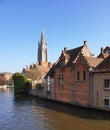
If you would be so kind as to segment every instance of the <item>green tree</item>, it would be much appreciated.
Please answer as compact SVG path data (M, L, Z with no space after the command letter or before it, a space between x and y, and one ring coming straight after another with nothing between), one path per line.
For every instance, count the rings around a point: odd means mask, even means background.
M15 73L12 78L13 78L14 86L14 90L15 94L25 93L29 92L30 88L30 83L28 79L26 77L19 73Z

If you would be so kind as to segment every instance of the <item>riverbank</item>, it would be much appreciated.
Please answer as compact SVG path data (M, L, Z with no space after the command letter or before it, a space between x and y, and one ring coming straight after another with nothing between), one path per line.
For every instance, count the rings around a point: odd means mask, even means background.
M103 113L91 111L87 110L89 109L84 109L77 107L72 107L68 105L63 104L54 102L52 101L46 100L33 96L30 95L26 96L22 95L16 96L14 94L14 89L12 88L6 88L3 92L3 88L1 89L0 90L0 110L1 114L0 115L0 130L13 130L17 129L22 130L67 130L73 130L73 128L76 130L98 130L96 129L105 130L109 130L110 126L110 113Z
M0 85L0 88L14 88L14 86L10 85Z
M110 112L106 110L93 108L81 106L75 104L71 104L63 102L58 101L45 98L40 97L33 95L29 95L36 98L43 102L48 102L46 103L50 105L46 106L48 108L56 109L55 105L61 105L61 106L70 108L71 110L74 109L76 110L72 113L68 111L65 111L66 113L71 114L75 114L76 112L76 115L81 112L82 113L84 114L81 114L81 115L83 118L89 116L87 115L91 115L91 119L93 115L97 114L100 116L96 118L102 117L100 118L107 118L105 119L110 120ZM62 112L62 109L59 111ZM84 113L83 112L84 110Z

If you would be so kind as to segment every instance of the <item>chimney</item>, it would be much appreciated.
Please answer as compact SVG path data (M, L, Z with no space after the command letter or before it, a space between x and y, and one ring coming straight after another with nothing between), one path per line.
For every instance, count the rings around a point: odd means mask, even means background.
M84 44L84 46L87 46L87 42L88 43L85 39Z
M67 47L64 47L64 52L65 52L69 49Z
M102 46L100 51L102 55L104 50Z
M48 67L51 68L53 64L50 62L48 62Z

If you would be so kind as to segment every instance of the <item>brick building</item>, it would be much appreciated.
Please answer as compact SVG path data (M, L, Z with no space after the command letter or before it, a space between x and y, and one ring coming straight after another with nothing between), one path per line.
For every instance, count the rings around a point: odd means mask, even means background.
M90 102L89 104L90 100L90 78L89 73L103 60L100 58L96 58L90 55L91 56L86 56L82 51L79 55L79 56L75 64L74 73L75 75L73 76L77 78L75 79L74 84L74 89L73 87L74 91L73 98L75 102L75 104L78 104L82 106L89 106Z
M44 63L46 64L42 63L40 64L33 64L29 66L31 67L27 67L23 69L22 74L28 78L32 83L32 88L30 94L35 95L42 97L43 97L43 91L42 93L43 90L44 78L47 73L49 70L51 66L49 65L51 64L48 64Z
M54 100L67 103L83 106L87 107L89 106L90 98L90 90L89 81L90 79L89 74L102 60L102 58L95 58L90 51L87 46L87 41L84 41L84 45L73 49L69 50L66 48L63 50L58 60L55 64L53 68L52 67L46 77L47 83L47 88L50 88L48 93L47 96L47 98L50 93L50 97L48 98L52 99L51 98L54 92L54 94ZM51 85L51 80L49 83L48 78L53 80L54 84L55 85ZM55 90L54 91L53 93L51 90Z
M0 73L0 86L6 85L11 86L12 86L12 73L2 72L4 73Z

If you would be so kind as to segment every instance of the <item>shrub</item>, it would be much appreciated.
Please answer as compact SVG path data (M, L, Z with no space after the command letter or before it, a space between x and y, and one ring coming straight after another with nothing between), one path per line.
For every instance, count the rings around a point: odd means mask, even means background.
M14 86L14 90L15 94L26 93L27 93L27 89L29 92L30 83L28 79L26 77L19 73L15 73L12 78L13 78Z

